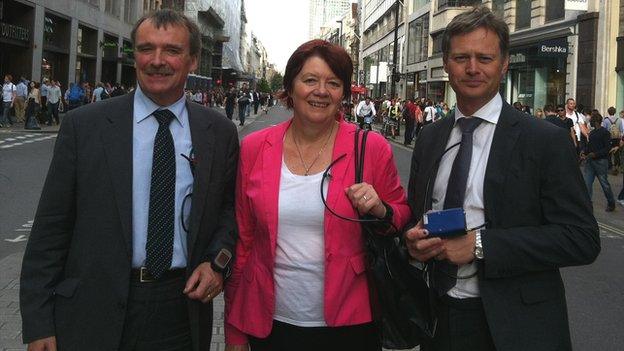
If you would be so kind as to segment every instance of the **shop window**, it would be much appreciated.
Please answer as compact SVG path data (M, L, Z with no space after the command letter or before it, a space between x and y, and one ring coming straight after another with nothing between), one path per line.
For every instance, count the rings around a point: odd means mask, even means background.
M429 15L428 13L409 23L408 52L408 64L412 64L418 62L426 60L428 55L429 20Z
M521 29L530 27L531 23L531 6L532 0L516 0L516 29Z
M492 0L492 12L501 19L504 18L504 5L507 0Z
M422 7L423 7L431 2L431 0L413 0L413 9L414 11L419 9Z
M564 4L565 0L546 0L546 21L550 21L562 19L565 17L565 11Z
M432 37L433 48L432 53L433 56L437 55L442 54L442 42L443 32L438 32L440 33L433 34Z

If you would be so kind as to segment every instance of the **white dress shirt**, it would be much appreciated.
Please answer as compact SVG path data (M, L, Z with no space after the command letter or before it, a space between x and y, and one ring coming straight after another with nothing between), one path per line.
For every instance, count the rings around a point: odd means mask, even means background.
M466 191L463 208L466 214L466 224L469 229L482 226L485 221L483 188L484 190L484 179L491 146L496 127L503 105L502 99L498 93L489 102L472 115L483 119L482 123L477 127L473 134L473 146L471 162L466 187ZM432 210L436 211L443 209L451 168L460 147L456 146L448 151L441 159L432 194ZM456 298L480 297L478 278L475 276L468 279L458 279L456 285L448 292L449 296ZM456 121L447 143L447 148L461 141L462 134ZM476 262L458 267L458 276L465 276L473 274L476 270ZM467 118L457 106L455 113L455 121L461 118Z
M189 155L192 150L192 143L186 101L184 96L170 106L159 106L146 96L137 85L134 98L133 127L133 177L132 182L133 208L132 212L133 238L133 248L132 267L137 268L145 265L150 193L153 150L155 135L159 125L156 119L152 117L152 113L159 109L168 109L177 117L168 125L174 141L176 170L173 255L171 268L185 268L187 264L187 234L182 226L181 219L182 203L186 195L192 193L193 179L189 163L181 154ZM190 203L186 203L185 208L190 208Z

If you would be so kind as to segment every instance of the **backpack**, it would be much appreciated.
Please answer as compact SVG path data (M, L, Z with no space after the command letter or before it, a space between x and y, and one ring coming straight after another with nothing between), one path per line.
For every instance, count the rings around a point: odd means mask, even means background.
M100 94L100 99L103 100L110 98L110 94L108 93L106 89L105 90L104 88Z
M611 139L618 139L618 141L621 137L621 131L618 125L618 120L619 122L620 118L616 117L615 121L613 121L608 117L607 117L611 123L609 127L609 131L611 136Z

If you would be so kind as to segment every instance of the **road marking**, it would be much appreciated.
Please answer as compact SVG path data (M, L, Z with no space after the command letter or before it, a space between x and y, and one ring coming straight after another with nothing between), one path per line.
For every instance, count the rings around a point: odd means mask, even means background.
M624 231L620 229L606 224L601 222L598 222L598 227L608 232L615 234L620 237L624 237Z
M30 232L31 230L32 229L23 228L21 228L19 229L14 230L17 232Z
M5 141L14 141L17 139L12 138L9 138L5 139Z
M28 240L27 239L26 235L19 235L19 236L13 239L4 239L5 241L15 243L20 242Z
M3 145L0 146L0 149L6 149L11 148L15 146L20 146L26 144L32 143L38 141L48 140L49 139L56 138L56 135L50 135L41 137L41 134L28 134L24 136L19 136L15 138L8 138L0 141L0 145L8 141L11 142L12 140L14 143ZM37 138L31 139L27 139L35 137ZM19 142L14 142L14 141L18 141L19 138Z
M17 136L16 139L25 139L28 137L24 136Z

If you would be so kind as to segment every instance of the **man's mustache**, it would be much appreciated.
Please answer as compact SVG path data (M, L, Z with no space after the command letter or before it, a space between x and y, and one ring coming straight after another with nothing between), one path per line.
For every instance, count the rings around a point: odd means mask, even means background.
M153 67L148 67L145 71L146 74L159 74L166 75L173 74L173 70L168 67L157 67L159 68Z

